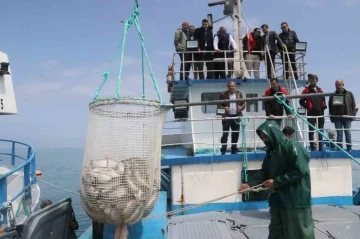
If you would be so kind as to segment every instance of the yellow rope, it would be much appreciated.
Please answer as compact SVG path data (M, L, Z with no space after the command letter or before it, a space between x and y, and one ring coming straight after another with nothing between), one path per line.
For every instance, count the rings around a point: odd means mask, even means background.
M186 207L184 208L171 211L164 213L146 217L142 220L146 220L158 218L170 215L177 213L186 211L203 206L220 200L234 195L248 192L252 191L259 192L257 191L269 190L266 188L262 188L263 184L259 184L259 185L254 186L244 190L239 191L217 198L204 202L200 204L195 205Z

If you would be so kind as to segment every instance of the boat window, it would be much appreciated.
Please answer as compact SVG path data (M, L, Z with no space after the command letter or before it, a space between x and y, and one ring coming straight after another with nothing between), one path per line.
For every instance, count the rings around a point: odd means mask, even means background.
M249 102L247 103L246 112L258 112L258 102ZM253 98L258 97L258 94L252 93L248 93L247 95L246 93L246 98Z
M201 94L201 101L208 101L217 100L219 99L219 95L223 92L206 92ZM202 105L201 108L203 113L216 113L217 107L217 105Z

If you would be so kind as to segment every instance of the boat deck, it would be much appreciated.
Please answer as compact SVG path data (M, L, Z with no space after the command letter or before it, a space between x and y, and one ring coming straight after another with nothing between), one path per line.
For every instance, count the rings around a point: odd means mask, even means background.
M268 235L268 227L270 220L270 215L268 210L249 210L245 211L237 211L229 212L217 211L177 216L171 217L168 221L168 239L267 239ZM359 238L360 232L360 206L353 206L341 207L329 205L321 205L317 206L313 206L313 216L315 224L315 231L316 239L327 239L331 238L342 239L352 239Z

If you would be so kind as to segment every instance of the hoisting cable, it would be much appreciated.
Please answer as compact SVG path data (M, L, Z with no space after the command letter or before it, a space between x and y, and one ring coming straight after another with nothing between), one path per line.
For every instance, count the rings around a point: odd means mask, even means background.
M93 100L93 102L97 100L100 95L101 90L107 80L114 61L117 57L121 49L119 72L117 80L116 89L115 99L119 101L120 95L120 91L122 79L122 75L126 38L129 28L134 24L138 32L141 44L142 64L142 80L143 88L142 86L143 91L142 98L145 99L145 87L144 66L145 68L144 57L147 61L147 64L149 68L150 74L158 97L161 104L163 103L162 97L160 93L159 87L156 80L155 75L151 66L149 58L145 47L143 34L141 29L138 17L139 13L138 8L139 7L138 0L134 0L134 8L130 17L125 21L125 25L122 39L111 61L107 71L102 73L103 79L99 87L95 93Z
M336 147L341 151L347 155L349 157L355 162L359 165L360 165L360 162L356 159L350 154L341 147L327 136L320 130L309 122L303 117L299 114L297 112L294 108L286 103L286 96L283 94L274 94L274 96L278 102L286 107L286 109L290 111L291 113L291 114L295 115L301 119L318 133L321 135Z
M38 181L40 181L40 182L52 187L56 188L60 190L68 192L73 194L80 195L79 192L72 191L64 188L62 188L52 184L39 179L35 179Z

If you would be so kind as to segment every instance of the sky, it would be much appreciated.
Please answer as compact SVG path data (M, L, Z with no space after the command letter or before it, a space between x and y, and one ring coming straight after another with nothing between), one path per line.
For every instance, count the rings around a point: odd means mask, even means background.
M0 138L26 142L37 148L71 147L76 148L84 147L89 115L88 106L102 80L101 72L106 71L122 37L124 25L121 21L126 20L132 12L133 0L65 0L59 1L39 0L27 1L13 0L1 2L1 16L0 51L6 52L9 56L18 110L18 115L1 116ZM287 21L291 29L296 31L300 40L308 42L306 61L306 71L319 75L319 85L325 92L334 91L334 81L339 78L345 79L345 87L357 93L360 86L360 49L357 43L360 36L358 29L360 21L360 0L260 0L254 1L244 0L242 8L243 15L251 28L258 27L265 22L271 29L280 32L280 22ZM174 51L173 39L175 30L180 26L183 20L189 20L192 25L199 27L203 18L212 12L214 20L222 17L223 6L209 8L206 0L190 0L186 1L170 0L139 0L139 19L145 39L145 45L164 101L168 103L169 95L166 89L167 66L171 64ZM121 89L120 96L142 96L141 76L141 59L140 42L135 28L131 27L127 36ZM116 60L101 96L114 96L117 76L119 72L119 60ZM146 95L151 98L158 99L148 73L146 79ZM225 19L215 24L215 29L224 25L231 31L231 19ZM246 31L247 25L243 24L242 32ZM360 97L355 94L356 100L360 103Z

